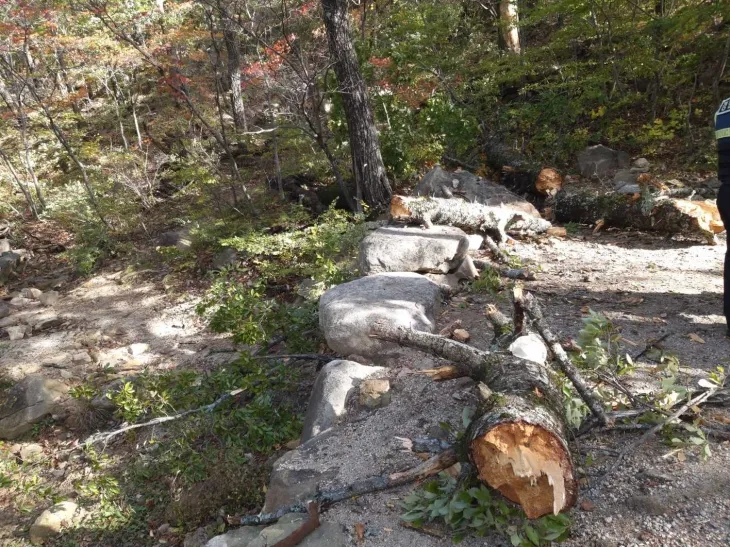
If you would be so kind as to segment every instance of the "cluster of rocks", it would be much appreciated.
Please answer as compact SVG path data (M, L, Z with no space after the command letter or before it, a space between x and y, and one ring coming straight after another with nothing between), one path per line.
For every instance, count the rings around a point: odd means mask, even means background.
M651 180L650 171L652 166L646 158L638 157L632 161L630 157L626 152L614 150L603 145L588 146L577 155L578 168L581 175L588 179L595 179L606 182L610 182L615 192L621 194L635 194L641 192L642 186ZM704 180L693 181L689 187L678 180L670 180L664 181L664 185L670 187L674 196L691 196L696 199L715 198L720 185L719 180L714 176Z
M48 291L44 292L36 288L24 288L19 292L9 295L6 300L0 300L0 330L12 341L32 336L34 332L44 331L59 326L62 321L52 308L58 303L59 295L58 291ZM14 314L22 310L33 313Z

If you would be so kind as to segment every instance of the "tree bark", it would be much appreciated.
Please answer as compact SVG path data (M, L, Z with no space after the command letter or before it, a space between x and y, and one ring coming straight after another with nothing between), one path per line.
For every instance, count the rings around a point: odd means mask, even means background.
M555 384L552 372L547 366L517 358L507 354L486 352L437 335L376 323L373 327L373 335L379 338L422 350L454 362L456 374L450 372L446 377L457 377L459 370L477 381L484 382L493 392L482 414L471 423L467 432L468 454L482 481L499 491L509 499L520 504L528 517L533 518L570 509L576 502L578 487L566 438L561 395Z
M328 37L330 53L335 62L334 67L341 93L349 133L353 167L358 194L374 211L381 211L387 208L392 193L379 147L379 140L372 110L368 100L365 82L362 76L353 44L349 25L348 4L347 0L322 0L325 27Z
M517 24L519 20L517 0L500 0L499 7L500 16L502 27L501 34L506 50L514 54L521 54L521 49L519 31Z
M566 189L555 195L554 212L557 220L563 222L595 223L602 219L605 226L678 234L702 239L711 245L715 244L714 234L722 232L723 228L716 206L703 202L696 202L641 194L637 197L629 194L609 193L596 192L592 189Z
M406 222L423 224L427 227L434 225L449 225L472 231L476 231L493 235L499 244L507 240L506 230L522 232L544 232L552 226L549 221L507 208L479 204L456 199L418 197L394 196L391 202L390 215L392 219Z
M12 177L23 194L30 210L34 218L39 219L36 205L29 191L21 179L10 161L9 157L0 148L0 157L3 161L10 172Z
M240 46L237 35L234 31L230 28L232 24L228 16L224 18L224 39L227 55L227 62L226 66L228 83L230 90L231 103L234 122L237 129L248 131L241 85L242 85L241 72Z

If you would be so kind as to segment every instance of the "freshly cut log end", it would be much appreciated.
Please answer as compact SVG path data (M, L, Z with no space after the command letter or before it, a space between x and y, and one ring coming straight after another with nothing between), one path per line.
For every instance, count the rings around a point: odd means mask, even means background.
M522 421L501 423L471 443L471 458L478 470L480 479L499 491L510 500L521 505L528 518L533 519L552 513L556 514L573 506L578 492L570 455L562 440L555 434L542 427Z
M554 196L559 191L560 191L563 185L563 181L562 177L555 169L549 168L543 168L539 173L535 182L535 188L541 195Z

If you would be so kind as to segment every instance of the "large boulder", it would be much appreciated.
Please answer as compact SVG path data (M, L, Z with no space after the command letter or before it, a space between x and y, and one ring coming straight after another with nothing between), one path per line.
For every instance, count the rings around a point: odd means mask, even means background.
M54 505L42 513L34 522L30 529L30 535L31 543L36 544L42 544L48 539L61 533L64 528L69 528L79 524L84 519L86 512L76 504L70 501L64 501Z
M455 196L461 196L468 201L491 206L502 206L534 216L540 217L540 213L533 204L501 185L473 174L467 171L460 170L453 172L446 171L437 165L426 174L414 189L414 194L420 196L427 196L443 198L451 198Z
M364 238L360 245L359 254L359 265L361 274L370 275L385 272L404 272L447 273L456 269L467 254L470 244L468 237L460 228L448 226L435 226L429 229L424 229L417 227L392 227L379 228Z
M303 525L309 517L305 514L297 513L290 513L283 516L275 523L266 527L246 527L237 529L211 539L204 547L267 547L275 544L289 537L292 533ZM341 525L330 522L320 522L320 525L300 542L296 544L300 547L345 547L351 544Z
M377 361L401 355L404 350L396 344L372 338L370 334L373 323L381 320L393 326L401 326L431 333L435 327L435 315L441 300L441 289L436 283L419 274L406 272L402 273L383 273L365 277L331 288L320 297L319 317L322 330L330 348L342 355L360 355Z
M175 247L181 251L186 251L191 248L193 243L189 227L185 227L175 230L164 232L158 236L158 245L165 247Z
M328 363L319 373L313 387L304 423L301 441L305 442L334 425L337 419L345 415L347 398L353 391L360 381L384 370L383 368L363 365L352 361L336 360Z
M45 378L39 375L30 375L7 391L0 393L0 439L15 439L29 430L46 416L59 410L61 400L66 393L68 388L60 382Z
M597 145L588 147L578 154L578 161L579 169L582 175L587 178L595 177L600 178L605 178L612 174L616 169L628 169L630 166L630 158L628 154L624 152L614 150L603 145Z
M322 485L331 481L338 476L340 469L340 463L328 461L326 457L319 457L327 454L326 442L338 428L334 428L322 433L302 444L297 449L286 453L274 463L262 512L267 513L273 512L284 506L303 501L311 497Z

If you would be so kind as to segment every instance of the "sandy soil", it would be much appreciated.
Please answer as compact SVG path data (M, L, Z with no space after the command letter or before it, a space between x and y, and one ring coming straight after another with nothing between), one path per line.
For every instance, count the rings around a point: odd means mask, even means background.
M604 313L620 327L627 341L624 350L636 356L650 340L669 334L660 347L676 354L689 373L684 379L689 384L719 365L727 366L730 350L721 315L722 261L726 244L712 247L639 234L586 232L563 240L551 238L535 242L518 242L513 252L539 266L538 279L525 285L541 299L550 323L562 336L576 337L588 308ZM76 384L104 365L111 364L124 374L178 367L212 368L231 358L229 342L206 331L194 310L195 298L170 298L158 282L127 276L120 269L97 276L76 287L63 286L60 302L51 312L34 304L16 313L20 321L33 323L39 314L56 313L60 324L24 340L0 342L0 368L12 381L34 372ZM583 437L576 445L577 463L585 477L581 500L590 497L592 511L576 509L570 545L720 546L730 544L730 445L712 442L713 456L706 462L691 454L684 462L667 455L669 449L655 440L646 444L596 493L588 490L633 434L615 433ZM389 371L394 381L393 404L377 411L355 411L343 426L340 441L323 463L336 462L344 479L403 468L416 463L415 456L400 452L395 438L431 435L441 420L459 425L462 407L477 399L474 386L458 380L436 385L410 373L415 369L433 365L435 361L416 352ZM409 487L338 504L323 516L340 523L352 532L356 523L366 524L365 546L451 546L451 540L405 529L399 523L399 504ZM459 317L477 346L486 347L493 336L483 309L496 298L488 294L464 293L451 300L439 320L439 327ZM651 361L629 382L637 389L655 388L659 380L651 374ZM17 524L0 517L0 538L13 536ZM499 538L469 538L463 545L501 545ZM584 454L591 452L594 462L585 466ZM507 311L507 299L496 302Z

